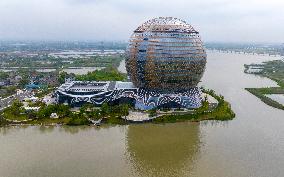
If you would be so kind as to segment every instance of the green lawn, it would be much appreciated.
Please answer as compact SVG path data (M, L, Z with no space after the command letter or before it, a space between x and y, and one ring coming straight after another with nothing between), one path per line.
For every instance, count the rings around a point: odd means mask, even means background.
M218 120L223 121L232 120L235 116L235 114L231 108L231 105L221 96L216 95L213 90L204 90L202 91L209 94L219 101L219 103L217 107L211 111L208 111L208 107L205 109L201 108L203 107L197 109L193 112L183 114L169 115L165 115L157 118L152 121L158 123L163 122L178 122L187 120L190 121L194 121L213 120Z

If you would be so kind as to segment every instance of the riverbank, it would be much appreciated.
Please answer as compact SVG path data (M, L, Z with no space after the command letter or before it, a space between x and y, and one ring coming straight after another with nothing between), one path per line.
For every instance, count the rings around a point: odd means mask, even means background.
M269 95L276 94L283 95L284 93L284 64L283 60L273 60L275 61L271 61L265 62L261 64L256 64L244 65L245 69L244 72L248 74L253 74L268 78L276 82L279 87L275 87L257 88L244 88L249 92L257 97L266 104L275 108L284 110L284 105L273 99L267 96Z
M179 114L165 115L158 117L152 121L156 123L165 122L176 122L187 121L198 122L206 120L214 120L223 121L232 120L236 116L232 109L231 110L231 105L226 101L225 101L223 96L219 95L218 95L212 90L207 90L203 89L203 92L208 94L215 98L218 102L218 105L215 107L210 109L208 103L204 102L203 103L202 107L199 108L189 113Z
M113 176L122 177L145 176L155 176L151 169L155 168L157 177L174 176L230 177L249 176L279 176L283 175L284 155L284 143L283 139L284 111L272 108L243 89L247 87L277 87L276 83L266 78L248 75L243 72L243 64L248 63L258 63L265 60L275 60L275 57L225 53L208 52L208 61L201 85L214 89L218 93L224 95L226 101L231 104L236 116L232 121L203 121L198 123L186 121L175 123L152 123L116 126L110 125L103 125L99 128L91 126L29 126L25 125L4 127L0 128L1 137L0 152L0 164L8 164L0 166L0 176L27 176L31 177L46 176L67 176L71 174L78 177L93 176ZM177 171L181 173L172 173Z
M38 111L28 111L23 109L23 104L20 102L16 102L9 108L5 109L1 115L0 125L4 126L7 125L67 125L71 126L84 125L92 125L92 122L101 119L100 124L108 124L123 125L131 123L151 122L156 123L161 123L186 121L190 121L194 122L206 120L221 120L219 121L231 120L235 117L235 113L233 112L229 103L225 101L223 96L217 94L212 90L207 90L203 89L203 93L210 95L218 101L218 104L214 103L209 103L206 98L203 102L201 107L197 109L193 109L189 110L183 109L167 110L168 109L158 110L156 109L148 111L140 111L136 110L129 105L124 104L118 105L113 105L103 104L102 107L95 107L89 103L78 109L72 109L66 105L46 105L39 103L34 103L31 105L40 107ZM142 115L144 120L133 121L128 118L130 112L135 115L136 114Z
M266 104L275 108L281 109L284 110L284 105L283 105L276 101L272 99L265 95L280 94L284 94L284 88L278 87L271 87L269 88L244 88L249 92L257 97Z

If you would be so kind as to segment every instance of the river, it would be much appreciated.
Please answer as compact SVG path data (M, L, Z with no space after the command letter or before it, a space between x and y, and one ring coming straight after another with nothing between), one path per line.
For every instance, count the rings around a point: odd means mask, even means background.
M274 82L268 79L243 73L243 64L258 63L265 60L278 59L274 57L239 54L210 52L209 50L207 68L200 84L215 90L223 95L231 104L237 116L233 121L221 122L208 121L199 123L145 124L122 126L82 127L12 127L0 129L0 177L50 177L55 176L60 177L113 176L117 177L138 176L159 176L164 177L168 176L241 177L245 176L256 177L273 177L284 176L284 111L267 106L254 96L243 89L247 87L277 86Z

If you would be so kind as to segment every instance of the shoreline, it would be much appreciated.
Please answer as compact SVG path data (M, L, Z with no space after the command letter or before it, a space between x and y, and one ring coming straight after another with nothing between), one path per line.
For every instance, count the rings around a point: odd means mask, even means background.
M273 87L253 88L245 88L245 90L249 92L261 100L261 101L269 106L279 109L284 110L284 105L273 99L267 96L267 95L278 94L284 94L284 78L282 74L282 73L284 66L284 61L282 60L273 60L268 62L264 62L261 64L254 64L244 65L245 69L244 68L244 73L248 74L252 74L258 76L264 77L269 79L277 83L278 87ZM248 72L249 68L253 68L251 67L256 67L260 68L261 66L261 69L256 72Z
M223 96L217 94L212 90L207 90L203 89L203 93L207 94L218 100L218 104L212 107L213 106L208 104L210 103L205 101L200 108L192 110L172 110L169 114L167 110L156 112L157 110L154 112L140 111L134 110L134 112L139 112L144 114L148 114L148 118L141 121L137 121L127 120L121 115L117 115L110 113L102 117L98 125L123 125L133 124L150 123L164 123L187 122L199 122L207 120L211 120L224 121L232 120L235 116L235 114L231 108L231 105L226 101L225 101ZM0 126L21 125L33 125L42 126L40 125L49 126L73 126L86 125L91 126L96 124L92 122L98 121L100 119L91 119L84 114L78 115L75 119L70 117L52 118L37 119L37 118L32 119L22 120L13 119L13 120L2 117L0 121ZM154 116L150 116L151 113Z

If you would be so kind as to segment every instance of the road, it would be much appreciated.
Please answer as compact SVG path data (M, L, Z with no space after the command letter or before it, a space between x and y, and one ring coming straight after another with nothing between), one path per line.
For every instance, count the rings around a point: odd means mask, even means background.
M18 100L22 101L23 99L27 97L31 97L32 96L32 92L30 91L24 90L26 91L21 92L23 93L18 93L5 98L2 98L0 101L0 111L7 107L11 106L13 102L13 101Z

